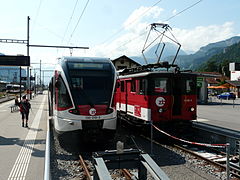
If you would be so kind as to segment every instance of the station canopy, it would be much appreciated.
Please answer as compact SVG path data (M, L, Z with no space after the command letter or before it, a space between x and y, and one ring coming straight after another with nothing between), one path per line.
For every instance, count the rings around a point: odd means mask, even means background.
M226 89L231 87L231 85L227 83L217 86L209 86L206 88L213 89Z

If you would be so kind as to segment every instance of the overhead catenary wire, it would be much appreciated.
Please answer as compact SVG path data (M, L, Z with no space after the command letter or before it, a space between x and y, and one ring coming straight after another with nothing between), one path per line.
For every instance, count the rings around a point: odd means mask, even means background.
M63 36L53 31L47 27L39 23L35 23L39 25L37 26L39 26L51 34L60 39L64 38L63 37Z
M75 12L76 6L77 8L78 0L76 0L72 13L70 17L66 28L62 39L61 44L63 42L67 32L70 24L72 20L73 16Z
M136 37L131 39L120 46L117 48L120 48L128 44L142 36L146 34L148 32L144 32L142 33Z
M202 1L204 0L200 0L198 1L184 9L178 13L170 17L165 20L164 21L164 22L168 21L172 19L178 15L195 6L201 2ZM141 34L134 38L129 40L130 41L126 42L118 47L119 48L128 44L142 36L142 35L146 33L144 32L145 33L141 33ZM171 34L173 35L172 32ZM174 38L176 39L175 36Z
M165 20L166 21L168 21L173 18L177 16L187 10L193 7L202 1L204 0L200 0L195 3L189 6L178 13L177 13L174 15Z
M149 11L155 6L161 2L163 0L160 0L155 3L149 8L140 15L134 19L134 20L127 24L128 26L135 22L137 20L144 15ZM122 31L124 30L124 27L121 28L115 33L101 43L102 44L106 43L107 42Z
M75 31L84 13L88 5L90 0L87 0L87 1L83 10L80 16L79 17L74 29L71 34L69 39L68 43L68 45L71 40L71 38L72 38Z
M33 30L35 27L35 25L39 15L40 9L42 4L42 0L40 0L36 13L36 14L33 24Z

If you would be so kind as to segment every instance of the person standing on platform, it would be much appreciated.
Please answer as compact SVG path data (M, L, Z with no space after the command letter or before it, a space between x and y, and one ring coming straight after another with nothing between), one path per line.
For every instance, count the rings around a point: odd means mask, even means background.
M18 99L18 96L16 96L15 99L15 105L18 106L20 105L20 103Z
M26 119L26 122L25 127L28 127L28 123L29 111L31 107L31 105L28 100L28 98L27 100L25 94L22 98L22 100L20 102L20 110L22 117L22 127L24 127L24 119Z

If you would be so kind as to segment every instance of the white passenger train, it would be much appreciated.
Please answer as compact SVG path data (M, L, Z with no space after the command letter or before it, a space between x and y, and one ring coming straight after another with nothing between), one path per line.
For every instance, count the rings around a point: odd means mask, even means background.
M112 137L111 135L115 133L117 122L116 110L113 103L113 99L116 81L116 71L110 59L104 58L76 57L63 57L59 62L49 85L49 115L53 117L54 127L55 131L59 134L73 133L77 132L78 135L86 135L86 138L104 136Z
M20 93L20 88L22 93L24 91L24 87L25 86L21 85L21 89L19 84L7 84L6 87L6 92L9 93Z

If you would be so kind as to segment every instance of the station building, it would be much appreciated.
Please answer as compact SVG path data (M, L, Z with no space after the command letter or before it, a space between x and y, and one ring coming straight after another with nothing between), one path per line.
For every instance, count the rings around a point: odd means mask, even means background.
M119 70L127 68L134 68L142 65L132 59L124 55L120 57L116 59L112 60L112 62L114 65L117 71L118 70Z
M5 66L0 66L0 81L3 81L11 83L19 83L20 81L20 69L19 67ZM26 77L26 70L22 68L21 71L21 75L22 77Z

